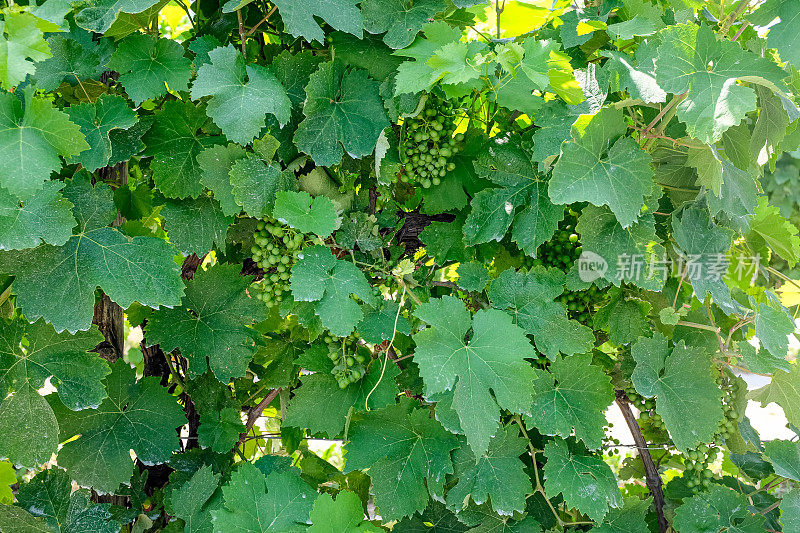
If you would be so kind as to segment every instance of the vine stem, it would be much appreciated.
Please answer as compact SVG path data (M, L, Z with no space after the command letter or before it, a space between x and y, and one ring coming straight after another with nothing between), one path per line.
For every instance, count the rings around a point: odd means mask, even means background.
M247 417L246 427L244 432L240 434L238 443L237 444L237 449L244 441L247 434L253 427L255 423L269 404L275 399L282 390L279 388L274 389L255 406L248 410Z
M261 24L265 23L277 9L277 6L273 6L272 8L263 19L262 19L247 32L246 36L249 36L253 34Z
M384 376L386 367L389 359L389 351L392 347L394 341L396 336L398 320L403 308L405 293L406 295L406 288L404 284L402 284L402 292L399 300L397 313L394 322L392 338L384 351L384 358L379 379L378 380L367 395L365 399L365 411L370 411L368 404L370 398L381 382Z
M241 51L243 55L246 61L246 39L248 35L245 31L243 19L241 12L241 9L237 9L236 11L238 23L238 29L240 37L241 43Z
M186 390L185 385L174 366L171 360L171 356L163 351L166 362L171 374L173 379L181 388L185 392Z
M666 533L669 527L663 509L665 502L662 487L662 480L648 450L647 443L642 434L635 417L632 413L628 399L618 392L616 402L622 413L638 449L639 455L644 465L646 483L653 497L657 515L659 528L660 533Z

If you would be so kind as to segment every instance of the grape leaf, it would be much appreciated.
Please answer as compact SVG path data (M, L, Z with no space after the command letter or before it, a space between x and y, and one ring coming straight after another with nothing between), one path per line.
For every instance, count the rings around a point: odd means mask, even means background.
M350 213L350 214L342 220L341 226L336 233L336 238L337 244L351 250L357 249L363 252L368 252L383 247L384 243L383 239L378 232L378 227L376 224L376 217L367 213L361 212Z
M575 507L593 520L602 521L611 508L618 508L622 506L622 497L614 475L608 465L597 457L585 454L580 448L565 440L555 439L545 445L544 452L547 462L544 467L545 488L548 498L555 498L560 492L568 506Z
M800 446L795 442L784 440L774 440L765 443L765 455L774 468L776 474L796 481L800 481Z
M614 401L614 389L609 378L602 369L591 364L592 358L590 353L558 358L551 363L549 370L536 370L536 377L533 383L534 397L530 417L524 417L542 433L548 435L558 435L564 438L570 437L574 429L575 437L582 440L591 450L601 448L607 422L604 412Z
M75 15L75 21L78 26L97 33L106 33L118 17L125 13L138 14L147 10L158 3L160 0L92 0L82 9Z
M0 85L9 90L18 85L30 74L34 74L36 70L35 62L51 57L51 51L48 43L44 40L43 31L54 31L53 25L29 13L9 10L3 10L3 19L0 23Z
M349 491L340 491L335 501L330 494L324 493L319 496L315 502L310 517L313 524L308 529L308 533L382 533L384 530L369 523L364 517L364 512L361 501L357 494Z
M248 325L266 319L266 309L258 300L249 297L246 291L253 278L239 274L240 266L220 264L207 270L199 269L186 286L186 293L180 307L160 309L153 313L146 327L146 338L148 343L159 344L166 353L178 348L189 363L189 371L199 375L209 367L220 381L226 382L232 378L243 376L249 362L255 353L254 338L256 334Z
M212 511L215 532L234 531L250 531L255 532L278 531L289 533L306 531L310 513L317 493L298 476L291 472L272 472L266 477L251 463L243 462L231 476L230 481L222 487L225 503L223 508Z
M798 34L796 30L800 11L794 2L775 2L774 4L777 9L774 15L778 16L780 20L777 24L770 26L770 30L767 36L767 46L776 49L780 55L782 60L792 62L795 66L800 65L800 42L798 42Z
M104 339L96 328L73 335L66 333L59 334L41 320L33 324L19 319L9 323L0 322L0 376L4 400L0 407L0 449L3 455L18 464L33 466L47 462L58 446L58 426L52 409L37 391L48 381L57 389L62 402L70 409L77 410L98 405L107 393L101 381L110 371L104 360L88 352Z
M50 100L33 96L33 91L25 91L24 106L14 94L5 92L0 93L0 159L3 163L0 167L0 187L4 187L7 191L23 199L42 189L44 183L52 173L61 169L62 163L59 156L68 157L77 155L90 147L80 131L79 126L69 121L68 115L55 108Z
M446 44L436 50L426 63L433 71L432 77L434 81L439 81L443 84L466 84L471 81L478 80L481 72L474 65L471 59L487 48L484 43L476 41L467 42L455 41Z
M731 299L730 290L719 275L715 275L721 265L723 274L727 269L727 264L718 260L729 251L733 232L717 225L711 220L706 210L696 207L689 207L679 214L675 213L672 218L673 236L678 246L695 265L691 274L688 264L683 267L698 299L704 301L706 294L710 294L717 305L727 312L735 312L741 307Z
M555 203L569 203L586 201L598 206L607 204L624 229L636 222L645 197L650 195L654 186L650 155L640 149L632 138L623 136L627 130L622 111L609 108L605 108L587 120L579 120L572 128L572 140L562 145L562 154L554 167L549 186L550 199Z
M350 441L346 446L348 459L345 468L346 472L365 468L372 479L376 505L384 519L399 519L424 510L429 500L429 494L442 494L445 476L454 472L449 453L458 447L458 439L443 429L439 423L424 409L414 409L412 400L404 399L398 404L365 413L361 419L354 420L350 428Z
M566 308L563 303L554 301L563 292L564 274L556 269L547 270L543 267L536 267L525 273L509 269L504 271L493 281L489 291L489 297L494 307L505 310L512 316L515 323L534 336L536 348L553 360L559 352L569 355L586 352L592 348L594 340L591 330L578 322L567 318Z
M746 496L724 486L713 484L707 492L701 492L684 500L683 504L675 510L674 526L676 530L689 532L693 531L722 532L726 531L746 533L756 533L764 531L764 525L765 517L757 514L753 515L749 510L749 503Z
M57 181L47 181L41 190L23 202L0 187L0 250L10 250L32 248L44 242L57 246L65 244L72 234L72 229L75 225L75 220L72 214L72 205L60 192L65 183Z
M381 380L381 364L373 364L364 378L342 389L331 373L333 365L325 352L322 368L314 368L315 374L301 376L301 387L297 388L289 404L284 422L286 426L306 428L312 433L326 433L331 439L341 434L345 427L349 409L360 412L365 410L365 403L370 391L369 402L370 409L377 409L394 403L398 391L394 379L400 372L398 366L393 364L387 367Z
M662 270L665 263L665 249L656 233L654 216L649 213L641 215L637 221L627 228L623 228L612 212L606 207L587 206L581 211L576 228L583 250L578 266L597 261L602 268L595 270L596 275L618 286L625 282L650 290L659 290L663 287L668 271Z
M793 528L800 528L800 489L794 488L784 495L780 504L781 512L780 520L784 531L791 531L796 530Z
M125 130L134 126L137 121L136 113L129 107L123 97L115 95L102 95L93 103L85 103L67 108L67 112L71 121L79 126L91 148L70 159L81 164L90 172L107 165L112 155L112 145L110 137L110 133L115 130Z
M245 432L245 426L242 422L239 410L228 407L222 409L218 413L202 414L200 417L200 424L198 430L198 443L205 448L209 447L216 452L221 453L225 453L230 452L233 447L237 442L240 434Z
M645 517L650 506L651 502L650 498L643 500L636 496L624 498L624 504L622 508L614 508L610 509L602 524L594 528L594 533L638 533L648 529Z
M248 215L257 218L262 218L271 213L275 203L276 194L280 191L296 188L297 181L290 170L281 171L277 164L267 164L251 155L250 157L238 159L233 162L229 174L232 193L237 204L241 206Z
M34 516L19 507L8 505L0 505L0 525L5 533L52 533L52 529L46 524L43 518Z
M686 93L686 97L677 105L677 117L686 124L688 134L705 143L712 144L719 140L725 130L740 123L747 113L756 108L756 96L752 88L737 84L737 80L766 86L774 90L784 90L783 79L787 74L771 61L741 48L739 44L726 39L718 40L714 31L705 24L684 23L668 27L659 33L660 42L656 57L656 79L664 90L677 95Z
M477 291L481 293L491 279L487 267L481 263L475 262L469 262L467 263L461 263L458 267L457 272L459 277L457 281L458 286L468 291Z
M595 329L607 328L609 332L609 338L613 343L621 346L635 341L641 336L648 336L652 328L648 315L653 307L649 302L628 296L621 291L611 289L609 293L610 299L604 306L597 310L593 318L593 325Z
M395 93L398 95L406 93L416 93L427 89L438 79L432 68L427 63L441 46L458 41L461 33L457 28L453 28L444 21L437 21L423 26L424 36L418 36L411 45L395 52L395 54L414 59L414 61L406 61L397 67L396 86Z
M155 237L127 237L115 228L105 227L117 217L110 186L100 183L92 187L88 174L84 173L67 182L63 195L76 206L74 213L78 223L77 231L64 246L58 247L44 244L32 249L0 253L0 272L15 272L14 290L17 295L17 303L30 321L42 317L59 331L66 329L72 332L89 329L92 320L96 289L98 285L111 300L128 309L134 301L150 307L178 304L183 291L179 269L172 259L175 250L173 246ZM72 302L68 307L62 304L66 301Z
M153 122L153 116L146 116L139 117L139 121L127 130L119 129L112 130L109 134L111 142L111 157L108 163L109 167L127 161L140 153L145 147L142 138L149 130Z
M660 415L678 450L691 450L699 444L712 441L723 416L721 400L722 394L712 375L710 355L702 348L688 347L681 341L671 348L667 339L657 331L652 338L642 338L631 348L631 353L636 362L632 380L637 392L648 398L656 397L656 412ZM687 419L692 420L692 424L686 424Z
M222 212L226 217L241 213L241 207L236 203L229 175L231 169L235 161L246 158L246 151L236 144L211 146L198 154L196 158L202 172L200 179L201 184L212 191L215 199L219 202Z
M37 88L46 91L52 91L58 88L62 82L75 83L87 78L93 77L100 63L99 47L95 45L89 45L60 34L50 35L47 40L52 56L37 64L35 76ZM85 91L83 95L88 96Z
M764 303L759 303L758 312L755 316L754 325L758 339L763 347L774 356L782 358L786 356L789 345L789 340L788 336L793 334L795 329L795 325L791 315L784 309L776 309Z
M601 54L608 59L603 67L603 73L609 76L612 90L627 90L631 97L640 99L647 103L654 103L665 102L667 94L658 84L653 76L649 73L639 69L638 65L634 65L631 57L624 53L612 51L605 51Z
M547 166L561 153L561 146L565 141L570 139L570 133L573 125L585 109L577 106L569 106L560 100L552 100L545 103L542 109L536 115L536 124L537 128L531 136L532 144L532 160Z
M318 245L303 249L300 260L293 266L290 281L292 294L296 302L313 302L314 312L322 320L322 325L329 329L333 335L344 337L350 334L363 317L363 313L357 303L349 297L353 294L366 303L372 303L372 291L363 274L354 264L344 260L337 260L328 247Z
M169 505L173 514L184 521L186 533L209 533L212 526L207 504L214 493L217 489L221 476L214 472L210 464L200 468L186 481L175 490L171 491L169 498Z
M454 471L453 477L458 478L458 482L447 493L447 507L457 512L467 507L469 499L480 505L489 501L493 510L500 515L508 516L524 511L526 496L533 491L531 480L524 471L525 465L519 458L526 450L527 443L520 437L516 428L509 426L502 429L491 439L486 456L476 457L467 445L465 439L461 438L461 446L452 452Z
M738 168L727 160L720 158L722 169L722 184L719 195L713 194L706 194L706 198L710 212L714 216L720 216L732 221L734 227L745 233L749 229L751 217L755 212L758 202L758 186L752 175Z
M207 196L200 196L199 198L179 201L168 199L159 213L164 217L165 225L170 241L186 254L196 254L201 257L211 250L215 244L219 249L224 250L226 237L229 225L233 223L233 217L224 215L217 201Z
M421 513L416 513L410 517L405 518L393 526L393 531L397 533L464 533L470 528L460 521L458 517L452 512L446 508L444 504L434 500L430 500L427 508Z
M800 237L798 237L798 229L788 220L781 216L779 206L770 205L766 197L760 197L758 206L753 217L750 222L750 232L747 239L752 249L758 250L762 247L762 243L767 246L788 263L790 267L794 267L800 259Z
M752 400L762 403L761 405L766 407L769 403L774 402L783 408L785 414L788 422L796 426L800 425L800 390L799 392L796 385L800 376L800 365L794 364L789 372L776 369L773 373L771 382L757 390L752 392Z
M65 443L58 454L59 465L64 467L75 481L84 486L90 486L99 491L110 492L129 480L132 466L130 450L134 451L138 459L148 464L165 463L178 447L178 435L174 430L186 422L182 409L168 391L160 385L158 377L146 377L137 382L135 378L135 371L125 362L120 360L112 365L112 372L106 379L107 398L97 408L74 412L66 410L62 405L54 405L60 424L60 438L63 442L77 435L81 436Z
M108 68L120 72L119 80L134 103L139 106L144 100L157 98L167 94L167 86L174 91L186 91L191 74L191 61L184 56L184 49L178 42L168 39L137 33L129 36L122 40L109 60Z
M192 86L191 95L194 100L210 95L206 112L222 130L228 139L243 145L250 143L265 126L265 115L272 114L282 126L290 120L291 104L284 88L269 68L254 64L246 65L244 57L233 45L214 49L209 54L210 61L199 68L197 76Z
M357 331L366 342L374 344L379 344L386 340L392 339L395 335L395 331L403 335L409 335L412 331L408 320L402 313L397 302L392 300L382 300L378 307L374 308L366 313L363 320L358 324Z
M476 172L499 186L498 188L486 189L475 195L471 203L472 209L464 224L465 244L472 245L502 239L510 226L512 229L512 238L526 254L535 257L538 247L552 236L563 217L563 207L552 204L547 191L548 183L547 178L537 172L529 154L512 143L495 143L482 150L474 164Z
M405 48L413 42L417 34L426 22L440 12L445 10L447 4L442 0L363 0L361 6L365 29L372 34L386 33L383 39L388 46L394 49Z
M323 42L326 36L316 21L315 17L321 18L333 28L342 31L352 34L359 38L363 37L363 19L361 11L356 7L358 0L276 0L275 4L278 8L284 23L286 31L296 37L302 36L305 40Z
M153 179L157 188L169 197L176 198L197 197L202 189L199 179L200 167L196 157L205 149L217 143L220 138L201 134L200 129L207 119L203 108L187 102L175 101L167 101L155 114L155 122L144 138L146 147L145 156L154 156L150 166L153 173Z
M294 136L294 141L298 148L310 155L316 164L322 166L330 166L341 162L344 148L351 157L363 157L371 154L381 133L389 124L380 94L378 83L368 78L365 71L347 69L341 62L333 61L321 65L317 71L311 75L306 90L307 97L303 109L305 118L298 126Z
M14 466L8 461L0 461L0 503L9 505L13 502L14 496L11 486L17 484L18 482Z
M310 194L304 191L297 192L291 191L278 191L276 195L275 204L272 215L278 221L304 233L313 233L323 238L330 236L338 227L341 221L337 215L336 208L332 200L325 196L319 196L312 198Z
M536 352L526 337L523 329L513 324L510 316L496 309L480 310L473 319L461 301L450 295L419 305L414 315L431 326L413 335L417 347L414 360L418 365L424 382L426 397L454 390L453 407L458 414L461 426L476 457L485 455L491 437L496 431L500 421L500 409L507 409L515 413L529 414L532 398L531 382L535 376L531 367L524 359L534 357ZM465 342L465 336L472 329L471 339Z

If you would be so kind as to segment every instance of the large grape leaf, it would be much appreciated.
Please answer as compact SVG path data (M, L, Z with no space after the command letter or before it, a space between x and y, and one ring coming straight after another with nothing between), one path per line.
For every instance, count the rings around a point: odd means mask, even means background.
M240 275L240 266L221 264L207 270L199 269L187 284L185 296L180 307L160 309L153 313L146 327L146 338L148 343L159 344L166 353L179 348L182 355L188 359L190 372L200 375L209 367L218 379L225 382L232 378L243 376L248 364L255 352L254 337L256 333L247 326L254 321L258 322L266 318L266 308L261 302L248 296L247 289L252 281L252 277Z
M222 488L224 499L224 508L212 511L215 532L223 533L231 531L256 532L278 531L289 533L306 531L311 510L317 495L316 491L298 476L289 471L273 471L266 477L257 467L245 461L231 476L230 481Z
M62 82L78 83L83 79L93 77L100 63L99 47L93 43L80 42L68 36L54 34L46 39L53 56L37 64L35 77L37 88L47 91L52 91L58 88ZM79 89L79 94L89 96L86 91Z
M607 464L600 458L586 453L571 442L556 438L545 445L544 452L547 462L544 467L545 490L549 499L562 494L567 505L574 507L596 521L601 521L612 508L622 507L622 498L615 476Z
M324 41L325 35L315 19L317 17L323 20L335 29L349 33L361 38L363 34L363 17L357 6L359 0L276 0L274 4L278 7L286 31L296 37L301 36L308 41L316 40L321 43Z
M191 95L194 100L210 95L206 111L229 140L245 145L251 142L265 126L265 115L272 114L282 126L289 121L291 112L291 103L284 88L269 68L255 64L246 65L244 57L233 45L217 48L209 52L210 61L199 68L197 76L192 86Z
M558 357L551 364L548 370L536 370L536 378L533 383L534 397L530 416L525 419L545 435L558 435L564 438L570 437L574 429L575 437L582 440L591 450L600 448L605 434L604 427L607 423L604 412L614 401L614 390L609 376L600 368L591 364L592 358L590 353L563 357Z
M418 36L411 45L395 52L395 54L414 59L414 61L404 61L397 69L395 94L414 93L427 89L438 79L433 69L426 63L432 58L439 48L459 40L461 33L458 28L453 28L444 21L439 21L423 25L425 37Z
M66 108L71 121L79 126L91 148L70 159L79 163L90 172L107 165L112 155L112 143L110 137L110 133L115 130L127 130L137 123L137 115L127 104L123 97L115 95L102 95L93 103L84 103Z
M800 481L800 445L796 442L784 440L774 440L764 443L765 455L774 468L776 474L796 481Z
M160 2L158 0L90 0L75 16L75 21L78 26L97 33L106 33L115 21L117 17L124 13L137 14L143 12Z
M505 270L493 281L489 291L489 297L494 307L505 310L513 317L514 322L528 333L533 335L536 348L553 360L559 352L569 355L588 351L593 347L594 339L591 329L573 320L568 319L564 303L554 301L563 291L565 277L562 271L537 267L526 273L509 269Z
M615 215L623 228L629 227L637 220L646 196L650 195L654 186L650 155L640 149L631 137L624 136L627 130L622 111L605 107L594 116L579 120L572 126L572 140L562 145L560 158L554 167L549 186L549 194L552 201L560 204L586 201L598 206L607 205Z
M123 39L109 60L108 68L120 72L119 80L132 100L139 106L144 100L157 98L167 94L167 86L174 91L186 91L191 74L191 61L184 56L184 49L178 41L137 33Z
M234 221L233 217L225 216L217 201L208 196L203 195L198 198L179 201L168 199L159 213L164 217L164 222L170 241L186 254L196 254L201 257L211 250L215 244L219 249L224 250L228 228Z
M593 528L593 533L638 533L648 529L645 517L651 504L651 499L640 499L637 495L624 498L624 507L610 509L601 525Z
M779 256L788 262L790 267L794 267L800 259L800 238L798 234L798 229L795 225L780 214L780 208L776 205L771 205L765 196L762 196L750 222L750 232L747 236L747 241L753 250L758 250L766 245Z
M461 426L476 457L485 455L491 437L496 431L500 422L500 409L507 409L515 413L529 414L532 400L532 382L535 376L532 367L524 360L535 356L535 350L528 340L523 329L513 324L510 316L496 309L480 310L473 319L463 303L455 297L445 296L419 305L414 315L431 326L413 335L417 347L414 358L419 367L425 386L425 395L429 396L454 390L453 407L458 414ZM470 340L464 340L471 329Z
M314 310L324 326L330 330L332 334L343 337L350 334L363 317L363 313L359 305L349 296L353 294L366 303L372 303L372 291L361 270L349 261L336 259L330 249L325 246L318 245L303 249L301 257L292 269L290 281L292 294L296 302L313 302Z
M78 225L76 232L63 246L58 247L45 244L33 249L0 253L0 271L15 273L13 289L17 296L17 303L30 321L42 317L59 331L66 329L72 332L89 329L92 321L96 287L100 287L111 300L126 308L136 301L146 306L175 305L179 303L183 290L179 268L172 259L176 250L171 244L154 237L128 237L115 228L105 227L117 217L110 187L102 183L92 186L88 174L84 173L67 182L63 195L76 206L74 212Z
M375 34L387 32L382 40L390 47L394 49L405 48L413 42L417 34L427 21L446 8L445 0L363 0L361 4L362 14L364 18L364 28L369 32Z
M241 206L248 215L257 218L261 218L270 214L275 204L276 195L279 191L295 189L297 185L297 181L290 170L281 171L280 166L274 163L266 163L255 157L251 156L233 161L229 174L229 180L232 187L232 193L236 203Z
M71 237L75 221L72 212L72 205L60 192L65 183L57 181L47 181L41 190L23 202L0 186L0 250L10 250L36 247L43 242L57 246L62 245Z
M335 501L330 494L323 493L315 501L310 517L313 524L308 529L308 533L381 533L385 531L365 520L362 503L357 494L349 491L340 491Z
M727 312L737 312L741 306L732 300L729 288L720 276L714 274L714 270L720 263L720 257L724 257L731 245L733 232L726 228L716 225L705 209L693 206L673 215L672 222L674 240L687 259L692 259L694 266L686 264L681 267L692 286L695 294L701 301L705 299L706 294L710 294L717 305Z
M597 261L602 267L595 270L593 274L618 286L625 282L650 290L661 290L666 280L666 273L663 268L665 259L665 249L656 233L654 216L649 213L641 215L637 221L627 228L623 228L612 212L606 207L586 206L581 213L576 228L583 249L582 260L578 262L579 269L582 263L588 265L590 261Z
M780 358L785 358L787 354L789 346L789 337L795 330L795 324L791 314L784 309L777 309L761 302L758 307L758 312L755 316L754 323L757 337L764 349L773 355Z
M0 406L0 454L18 464L34 466L47 462L58 446L58 426L52 410L45 399L36 392L48 382L57 389L62 402L70 409L77 410L98 405L106 394L102 381L109 372L107 363L96 355L87 353L104 339L95 327L87 332L80 332L73 336L68 333L57 333L42 320L30 325L23 318L7 323L0 321L0 380L4 400Z
M314 198L308 193L304 191L297 192L293 191L278 191L276 195L275 204L272 216L280 222L298 230L303 233L313 233L323 238L330 236L340 225L341 220L337 215L336 207L331 199L323 195Z
M201 184L213 192L214 197L219 203L224 215L229 216L241 213L241 207L237 204L234 196L229 174L234 162L246 158L246 151L241 147L232 143L226 146L222 145L212 146L199 153L196 158L202 172L200 179Z
M135 378L136 371L121 359L112 365L112 372L106 379L107 398L97 408L74 412L66 409L59 403L54 405L60 425L60 440L65 443L58 454L58 463L67 470L76 482L102 492L111 492L130 479L132 464L130 450L134 451L137 458L146 464L165 463L178 447L178 433L174 430L186 422L181 406L160 383L160 377L146 377L137 382ZM68 440L79 435L76 439Z
M92 533L117 533L122 525L113 518L108 503L97 504L92 501L90 490L80 489L73 492L71 480L67 473L56 466L39 473L27 483L20 485L17 497L17 505L35 517L41 518L48 527L42 530L51 533L76 533L90 526ZM4 531L12 524L4 524L0 520L0 525Z
M784 1L780 2L769 3L777 8L774 14L781 19L777 24L771 25L767 38L767 46L776 49L780 55L782 61L786 61L790 62L797 68L800 64L800 40L798 40L799 35L797 31L798 23L800 23L800 5L793 1ZM769 5L763 7L766 9Z
M491 143L486 149L481 151L474 165L477 174L487 178L500 187L486 189L476 194L471 203L472 209L463 226L466 245L471 245L502 240L510 226L512 229L512 238L526 254L535 257L538 247L553 235L563 217L563 206L553 204L548 195L548 178L537 171L530 155L513 142Z
M723 416L721 400L722 392L716 384L711 369L711 356L702 348L685 346L683 340L671 348L667 339L657 331L652 338L641 337L632 347L631 353L637 364L631 377L637 392L648 398L656 396L656 411L662 418L677 448L686 451L694 448L699 444L712 441ZM691 425L685 422L691 420Z
M461 438L461 446L452 453L454 468L453 477L458 478L458 483L447 492L447 507L459 512L466 508L470 499L479 505L490 501L491 508L498 514L507 516L524 511L526 498L533 490L530 478L524 471L525 465L519 458L528 449L524 439L520 437L516 428L509 426L500 430L491 440L485 456L476 458L467 444L465 439Z
M446 475L454 472L449 453L458 447L457 436L447 433L426 409L415 409L411 400L403 399L398 404L365 413L361 419L354 420L350 428L350 442L346 445L347 453L346 472L364 468L372 479L376 504L382 517L389 520L402 518L424 510L428 504L429 494L442 494Z
M397 365L388 363L383 373L380 362L371 365L364 378L341 389L331 372L335 364L329 359L327 347L314 347L304 354L302 367L315 373L301 377L301 387L296 389L287 409L284 425L308 429L312 433L325 433L332 438L338 435L344 430L349 411L360 412L365 410L369 394L369 409L378 409L394 403L398 392L395 380L400 371Z
M0 86L8 90L18 85L30 74L34 74L36 67L33 63L51 57L51 51L48 43L44 40L43 31L52 31L56 28L52 24L26 12L8 10L2 10L3 19L0 23Z
M800 365L793 364L789 372L776 369L773 373L771 382L752 393L752 399L760 403L765 407L770 403L774 402L783 408L785 414L788 422L796 426L800 425L800 391L797 386L800 379Z
M210 533L212 529L212 519L208 508L212 505L209 501L217 490L221 475L214 472L210 464L200 468L187 480L178 487L173 489L170 493L167 506L171 513L184 521L186 533Z
M20 198L26 198L41 189L51 173L60 169L62 165L60 156L67 157L77 155L89 147L78 125L72 123L66 114L55 108L50 100L34 97L33 91L25 91L24 105L14 94L6 92L0 93L0 162L0 186Z
M699 493L684 500L682 505L675 510L674 526L676 530L682 532L716 532L757 533L765 531L764 516L757 514L752 514L747 496L719 484L713 484L708 491Z
M665 91L678 95L686 92L686 98L678 104L676 116L686 124L688 134L703 142L712 144L719 140L727 129L740 123L747 113L756 108L756 96L752 88L735 83L737 80L764 85L774 90L784 90L785 86L782 80L788 75L773 62L741 48L740 44L727 39L719 39L711 27L691 22L668 27L659 33L660 41L656 57L656 79Z
M189 102L167 101L155 114L155 122L143 139L146 146L145 156L154 156L150 166L153 172L153 179L156 185L166 196L176 198L197 197L202 189L199 178L200 174L200 167L196 156L210 146L217 144L220 138L203 134L199 131L207 119L204 109Z
M344 150L354 158L370 155L375 148L379 135L389 124L379 90L379 84L368 77L364 70L349 70L339 61L333 61L321 65L317 71L311 75L306 90L307 97L303 109L305 118L298 126L293 140L300 150L309 154L317 165L330 166L341 162Z

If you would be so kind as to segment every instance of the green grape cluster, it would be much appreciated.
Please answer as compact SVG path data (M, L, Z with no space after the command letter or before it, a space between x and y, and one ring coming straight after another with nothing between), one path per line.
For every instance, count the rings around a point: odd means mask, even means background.
M536 259L525 257L524 266L528 268L540 265L547 267L555 267L566 272L570 270L575 262L580 257L582 250L578 235L575 231L578 213L571 209L551 239L540 247ZM604 300L605 290L593 285L587 289L580 291L566 291L556 299L565 305L569 317L585 324L591 324L594 309Z
M717 455L717 450L714 446L706 444L702 444L695 450L691 450L686 453L684 460L684 470L683 477L685 478L688 488L695 492L707 489L710 485L713 477L713 473L709 468L714 461Z
M451 102L430 94L424 110L416 117L405 120L405 135L400 149L403 166L398 178L405 183L417 183L424 188L439 185L445 174L456 167L451 158L460 151L465 136L461 133L455 134L456 125L453 120L455 106Z
M254 236L254 244L251 248L252 259L264 272L263 279L255 283L256 292L255 297L264 302L270 307L279 304L283 299L284 294L290 290L289 282L291 269L295 263L306 241L305 235L293 229L283 225L268 216L257 223L257 229Z
M720 375L716 380L724 392L723 399L723 407L724 417L720 424L717 435L722 439L727 439L736 434L738 430L738 423L743 415L739 410L740 398L744 388L737 386L735 378L726 373Z
M359 335L355 333L345 338L339 338L329 335L325 335L324 340L328 346L329 350L328 356L335 365L331 372L337 381L339 387L343 389L363 378L366 373L365 364L368 360L358 345Z

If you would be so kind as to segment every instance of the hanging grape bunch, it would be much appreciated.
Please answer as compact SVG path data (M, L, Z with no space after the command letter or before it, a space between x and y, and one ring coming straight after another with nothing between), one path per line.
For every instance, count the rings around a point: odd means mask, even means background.
M580 257L582 250L576 230L577 218L579 213L571 209L560 223L553 237L539 248L536 259L525 257L524 266L530 268L539 265L557 268L565 272L569 272L576 260ZM588 289L580 291L566 291L556 299L567 307L569 318L574 319L584 324L591 325L594 309L602 304L606 291L592 284Z
M456 168L451 158L460 151L464 137L462 133L454 134L456 127L454 122L455 106L450 102L432 94L428 96L424 110L416 117L408 119L404 126L404 137L401 146L401 160L404 166L399 176L401 181L412 184L416 183L425 188L438 185L447 172Z
M742 416L739 407L743 399L741 394L746 393L746 386L741 383L737 378L727 372L723 372L717 378L717 382L720 386L723 392L723 407L724 417L720 424L717 434L721 440L727 439L736 434L738 423Z
M364 364L367 360L365 353L367 348L358 344L358 334L355 333L345 338L339 338L328 335L324 336L324 340L328 346L329 351L328 355L335 365L331 372L337 381L340 388L344 389L349 385L358 381L367 373Z
M290 271L305 243L305 235L293 229L283 225L270 217L266 217L258 223L254 238L255 243L251 248L252 259L264 272L263 279L253 284L257 290L255 297L263 302L269 307L279 304L290 289Z

